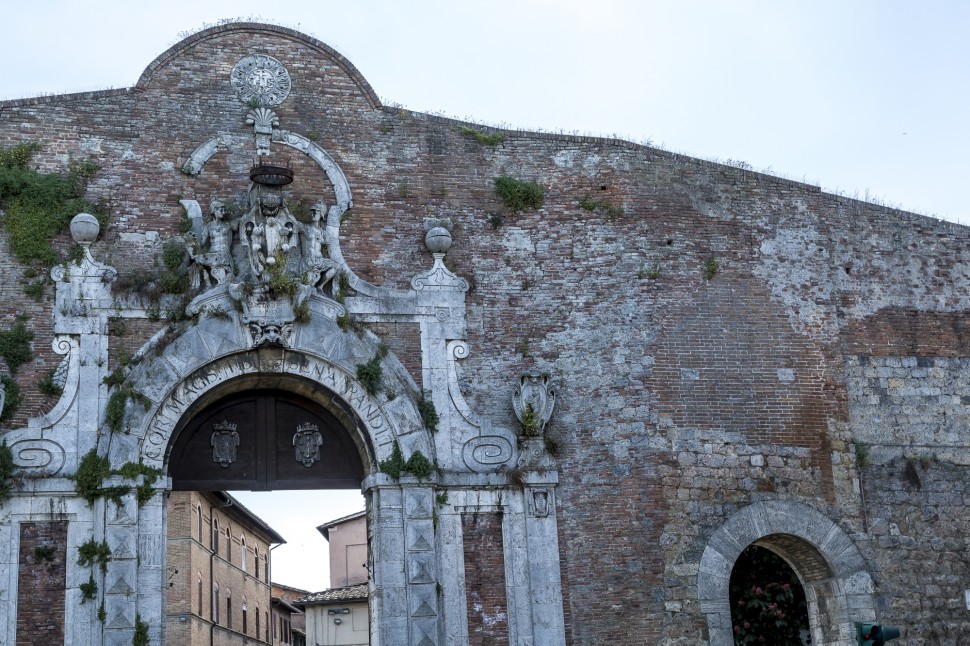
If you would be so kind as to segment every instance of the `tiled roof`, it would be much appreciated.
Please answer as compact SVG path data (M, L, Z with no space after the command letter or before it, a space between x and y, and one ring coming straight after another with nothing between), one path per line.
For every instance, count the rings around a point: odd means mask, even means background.
M367 600L368 596L368 583L362 583L362 584L330 589L312 594L295 601L294 604L299 605L308 605L327 604L351 601Z

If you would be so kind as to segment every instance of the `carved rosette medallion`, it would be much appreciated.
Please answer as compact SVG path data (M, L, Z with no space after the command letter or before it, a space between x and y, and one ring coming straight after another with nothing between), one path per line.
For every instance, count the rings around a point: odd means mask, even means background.
M320 460L320 446L324 443L318 427L311 423L306 423L298 426L297 431L293 437L293 444L295 448L295 455L296 461L302 463L305 467L309 468L316 462Z
M234 67L231 73L231 84L240 101L246 104L257 103L261 106L275 106L280 104L287 98L291 88L290 76L284 66L277 60L267 55L255 54L242 58Z
M213 449L213 462L220 464L224 469L237 460L237 448L240 442L239 436L236 430L237 425L226 420L213 425L213 431L210 442Z

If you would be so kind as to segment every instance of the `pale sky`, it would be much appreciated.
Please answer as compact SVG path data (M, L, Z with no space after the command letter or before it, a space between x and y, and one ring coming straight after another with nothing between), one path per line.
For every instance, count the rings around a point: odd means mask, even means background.
M132 86L150 62L188 33L226 18L250 18L297 28L336 48L359 69L385 103L504 127L617 136L708 159L744 161L759 170L821 185L824 190L870 198L949 220L970 222L963 190L970 172L967 73L970 56L970 3L958 1L838 0L671 0L667 2L628 0L439 0L327 0L272 2L245 0L90 1L8 0L3 9L4 35L0 42L0 99ZM265 509L250 500L244 501L295 544L325 553L326 544L313 527L360 508L313 502L291 504L278 495ZM327 587L316 555L299 554L287 565L282 547L273 553L279 582L314 590ZM300 537L288 533L299 508L309 533Z

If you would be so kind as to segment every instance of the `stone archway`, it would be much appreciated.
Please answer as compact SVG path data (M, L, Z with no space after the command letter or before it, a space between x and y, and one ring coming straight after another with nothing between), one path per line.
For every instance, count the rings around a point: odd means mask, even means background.
M698 594L701 610L706 617L711 646L730 646L734 644L729 597L730 578L735 562L743 549L752 544L770 549L789 563L801 580L809 606L809 619L813 642L830 646L852 646L855 642L854 621L875 621L874 587L861 553L847 534L830 519L816 510L801 503L780 501L767 501L753 504L735 513L711 536L701 558L698 576Z
M373 538L371 596L372 644L398 643L402 635L410 635L408 644L437 643L439 628L437 555L433 521L435 475L420 481L407 475L395 480L379 471L379 462L389 457L396 442L407 456L419 451L434 461L434 444L409 393L416 388L393 355L384 357L386 390L372 396L357 379L352 368L375 354L378 343L374 338L342 333L329 317L317 316L292 337L291 347L253 347L243 328L219 317L205 317L166 346L154 348L152 359L140 362L129 381L150 405L129 401L124 431L100 436L98 451L118 463L139 461L168 473L168 454L180 431L197 412L229 394L255 389L286 391L314 402L347 432L363 464L363 485L368 501L368 521ZM117 618L136 617L147 625L152 639L162 639L164 609L163 584L166 568L163 556L167 530L164 497L157 495L139 509L133 500L123 500L116 511L106 505L105 532L109 544L124 546L109 563L104 579L106 622L104 626L105 644L130 634L130 623ZM163 492L171 488L171 478L159 484Z

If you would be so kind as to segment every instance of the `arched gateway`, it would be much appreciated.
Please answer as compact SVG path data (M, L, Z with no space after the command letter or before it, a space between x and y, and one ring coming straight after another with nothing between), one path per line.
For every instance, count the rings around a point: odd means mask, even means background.
M58 592L49 597L45 612L63 631L64 644L130 644L136 635L164 644L164 593L171 566L165 563L166 495L173 487L234 486L246 488L360 486L365 494L371 543L371 644L388 646L462 644L489 619L476 599L485 563L501 603L502 624L511 644L565 644L555 499L556 467L540 436L519 438L521 429L500 428L476 416L460 394L457 363L468 354L465 301L468 283L445 267L444 258L452 242L448 217L425 218L430 266L416 272L408 289L381 288L360 278L341 250L341 225L353 205L350 185L335 158L314 142L316 134L282 129L290 82L284 63L235 38L235 30L262 42L305 47L328 60L369 100L377 100L353 67L320 42L282 28L252 25L205 30L178 45L151 64L139 83L135 99L149 101L181 73L182 58L212 51L232 73L215 97L219 115L234 104L239 117L179 145L187 153L162 171L199 179L195 199L183 199L185 233L172 237L174 267L193 289L188 305L171 295L160 303L177 321L163 327L124 367L113 370L109 319L157 322L159 305L111 293L118 271L94 258L88 248L98 233L94 217L77 217L71 231L84 249L83 260L55 268L54 350L65 357L58 373L64 394L51 412L6 435L23 483L0 517L0 559L13 564L0 591L0 643L18 643L17 620L31 606L17 597L29 592L33 564L13 560L47 535L60 535L53 558L63 569ZM520 418L532 432L547 422L555 399L546 376L534 374L507 382ZM295 169L313 177L300 190L313 192L309 213L297 214L285 187L294 179ZM404 458L435 467L418 475L380 467L399 449ZM379 338L363 328L370 323L413 330L404 342ZM84 546L106 546L110 556L96 564L83 557ZM230 210L228 195L246 196Z

